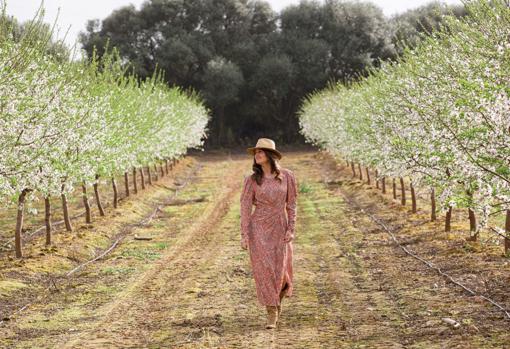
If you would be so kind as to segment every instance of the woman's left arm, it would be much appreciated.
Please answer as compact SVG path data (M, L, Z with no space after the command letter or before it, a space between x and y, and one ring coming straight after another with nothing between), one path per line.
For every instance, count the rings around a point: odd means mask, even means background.
M288 170L287 181L287 188L286 209L288 218L288 222L287 229L285 236L285 242L293 241L294 237L296 220L297 200L297 182L295 177L292 171Z

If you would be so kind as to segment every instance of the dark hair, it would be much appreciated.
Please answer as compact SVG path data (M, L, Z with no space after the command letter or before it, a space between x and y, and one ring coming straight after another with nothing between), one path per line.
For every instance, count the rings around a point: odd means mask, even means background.
M279 164L277 160L276 154L269 150L261 149L266 155L269 161L271 168L271 172L277 174L276 178L281 182L282 180L280 168ZM263 173L262 166L256 163L255 156L253 159L253 164L252 168L254 173L250 176L258 183L256 184L261 185L263 180Z

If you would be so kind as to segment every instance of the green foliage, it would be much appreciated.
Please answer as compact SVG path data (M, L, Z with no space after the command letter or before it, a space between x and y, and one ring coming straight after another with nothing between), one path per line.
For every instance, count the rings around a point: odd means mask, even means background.
M121 58L132 63L141 78L149 77L156 67L164 68L166 82L186 89L193 88L201 93L214 113L210 140L223 145L229 136L225 130L231 129L235 139L249 139L250 145L254 137L269 136L278 141L292 142L300 139L296 112L304 96L327 85L331 81L349 82L365 75L370 68L379 66L381 60L394 59L396 53L392 41L394 27L376 5L351 1L304 1L286 8L277 15L265 1L221 0L204 1L200 0L155 0L144 3L140 11L131 6L120 8L101 21L90 21L79 39L90 58L96 46L101 57L108 41L119 50Z

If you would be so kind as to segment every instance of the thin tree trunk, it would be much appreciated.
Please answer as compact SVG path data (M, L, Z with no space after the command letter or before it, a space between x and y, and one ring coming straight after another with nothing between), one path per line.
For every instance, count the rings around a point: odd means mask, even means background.
M99 193L98 187L99 175L96 175L95 180L96 178L96 181L93 186L94 190L95 197L98 208L100 215L101 216L105 216L105 212L102 205Z
M405 188L404 181L403 177L400 177L401 193L401 203L404 207L406 204L406 199Z
M350 161L346 160L346 166L349 167L349 162Z
M20 194L19 199L18 197L17 218L15 232L15 250L16 258L23 258L22 247L22 240L21 236L22 232L24 216L24 209L26 198L26 196L30 190L24 189Z
M66 185L62 184L61 191L61 197L63 212L64 220L67 232L71 232L73 229L71 223L68 207L68 204L66 195L64 191Z
M146 189L145 188L145 177L143 167L143 165L140 169L141 185L142 190Z
M410 187L412 203L412 213L416 213L417 212L417 208L416 195L414 186L411 180Z
M133 188L134 194L136 194L138 193L137 180L137 172L136 167L133 167L132 178L133 176Z
M371 185L371 180L370 176L369 169L370 168L366 167L367 183L369 185Z
M363 178L363 177L361 165L362 164L358 163L359 177L359 178L362 182Z
M118 192L116 182L114 177L113 176L111 180L112 182L113 191L114 195L113 200L113 204L114 208L117 208L118 206Z
M476 218L474 211L470 208L468 210L470 226L470 231L471 235L470 238L474 241L476 241L478 238L478 232Z
M147 166L148 177L148 181L151 186L153 184L152 179L150 168L150 166Z
M449 207L447 213L446 212L445 225L445 232L450 232L451 230L451 225L452 211L452 207Z
M435 189L433 188L431 188L431 221L436 221L437 217L436 216L436 204L435 193Z
M507 209L506 214L506 219L505 230L506 234L505 243L505 254L509 255L508 254L510 251L510 209Z
M175 158L173 160L172 158L173 164L174 168L177 162Z
M129 185L129 181L128 174L127 170L124 174L124 178L125 188L126 197L129 197L130 196Z
M386 182L385 177L382 177L382 193L385 194L386 194Z
M165 159L165 167L166 175L169 175L169 166L168 161L169 163L168 159Z
M160 169L161 177L164 177L165 176L165 172L163 166L163 165L160 161L159 166L160 164Z
M51 244L52 236L51 214L51 206L50 199L49 197L45 197L45 216L46 236L46 244L47 246Z
M376 188L379 189L380 187L379 182L380 180L378 175L378 171L376 168L375 173Z
M158 171L156 163L154 165L154 170L155 174L154 172L155 181L158 181L159 180L158 175Z
M353 175L352 176L354 179L356 176L356 174L354 162L351 162L351 167Z
M396 201L397 198L396 189L396 180L397 179L393 178L393 197Z
M86 223L91 223L91 213L90 206L88 200L87 191L86 186L84 181L82 184L83 197L83 201L86 212L85 216L86 220Z

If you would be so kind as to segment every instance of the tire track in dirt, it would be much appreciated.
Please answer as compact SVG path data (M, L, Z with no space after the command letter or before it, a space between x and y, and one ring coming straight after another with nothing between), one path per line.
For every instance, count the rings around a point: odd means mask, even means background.
M231 162L232 167L227 171L222 172L226 184L221 193L216 199L216 203L208 210L184 233L186 237L181 244L166 254L150 269L146 272L121 295L103 311L106 315L90 330L67 342L64 348L133 347L138 347L146 345L151 342L151 333L157 326L158 312L166 316L175 309L183 308L184 304L174 303L168 298L181 292L190 292L189 284L198 281L187 276L189 272L196 269L199 260L207 260L215 254L214 248L204 249L204 245L210 240L211 233L221 221L228 211L235 193L239 191L239 182L235 165Z
M343 201L343 211L351 225L357 228L363 237L356 246L356 253L365 264L364 270L370 273L379 289L392 304L400 321L400 342L407 348L507 348L508 336L505 330L507 323L497 311L484 305L482 301L462 293L420 262L407 255L393 243L390 236L367 215L361 211L360 207L374 214L398 231L402 228L412 226L411 222L398 212L376 202L359 189L355 190L351 189L349 180L343 179L331 181L331 178L339 178L335 168L323 166L322 170L325 183L329 182L329 189L332 195L343 196L352 202ZM454 318L462 323L461 328L455 329L443 322L441 318ZM415 240L403 239L413 249L417 248ZM485 319L489 319L493 325L484 325Z

